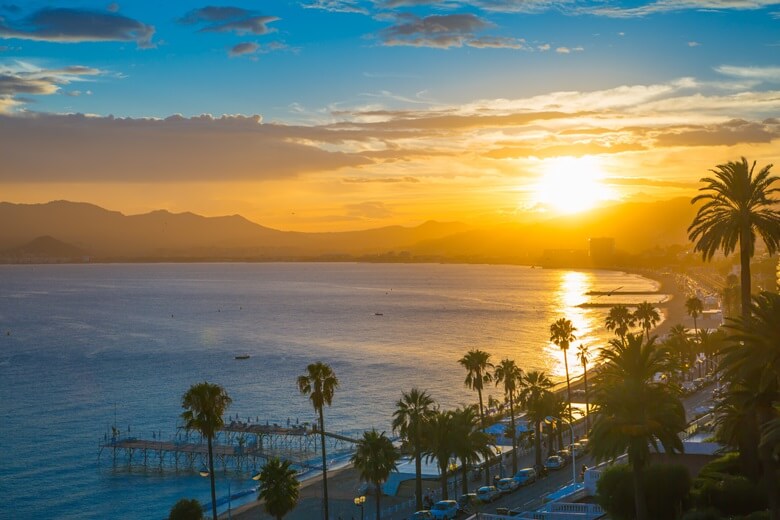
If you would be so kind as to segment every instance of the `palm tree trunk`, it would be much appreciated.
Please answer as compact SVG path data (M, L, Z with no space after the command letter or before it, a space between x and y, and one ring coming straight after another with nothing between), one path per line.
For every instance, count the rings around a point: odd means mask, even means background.
M381 512L380 501L382 492L381 491L381 484L378 482L375 483L376 499L376 520L380 520L380 510Z
M541 421L536 421L534 426L535 430L535 466L538 470L541 466Z
M740 252L741 274L741 315L746 324L750 316L751 290L750 255L749 242L750 238L750 230L749 226L743 226L740 233Z
M421 454L419 434L416 430L415 433L414 445L415 467L415 485L416 511L423 510L422 495L421 460L422 456Z
M466 462L462 458L461 461L462 487L461 485L462 494L468 494L468 466Z
M586 435L590 431L589 420L589 400L588 391L587 370L587 366L583 363L584 373L583 372L584 380L585 399L586 409Z
M513 398L512 392L511 391L509 396L510 402L510 421L512 440L512 449L513 447L512 456L512 475L516 474L518 469L517 466L517 452L516 431Z
M570 380L568 366L567 353L567 349L563 349L564 358L566 375L567 387L568 404L569 412L569 416L572 417L571 393Z
M485 417L483 405L482 394L481 388L478 388L479 406L480 411L481 425L483 430L486 428ZM484 462L485 475L485 479L486 485L490 485L490 469L489 465L491 460L487 457Z
M442 492L442 500L447 500L448 498L447 479L448 481L447 467L445 463L445 467L440 467L441 478L440 476L440 481Z
M214 470L213 459L212 436L208 435L207 438L210 482L213 520L217 520L216 492L215 485L215 477Z
M636 520L647 520L648 516L645 491L644 486L643 470L642 466L635 462L633 470L634 491L635 499L635 516Z
M322 408L320 407L318 411L319 412L320 432L321 442L322 462L323 484L323 508L325 520L329 520L329 506L327 480L327 465L325 439L324 417Z

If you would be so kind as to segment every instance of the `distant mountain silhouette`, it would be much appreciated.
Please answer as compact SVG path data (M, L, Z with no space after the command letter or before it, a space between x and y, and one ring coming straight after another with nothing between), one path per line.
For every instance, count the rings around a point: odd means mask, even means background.
M239 260L243 259L276 260L338 259L348 257L376 257L380 260L410 258L449 261L505 261L532 263L547 249L586 249L588 237L614 237L619 249L632 253L667 245L687 243L686 230L696 210L685 197L661 202L625 203L570 217L557 217L531 224L508 224L491 228L475 229L461 223L428 222L416 227L390 226L360 231L321 233L285 232L258 225L240 216L205 217L189 213L174 214L163 210L128 216L87 203L56 201L43 204L22 204L0 203L0 249L6 258L10 251L29 246L39 237L44 241L34 247L77 251L76 256L89 255L95 260Z
M2 253L5 256L30 259L78 259L84 257L85 253L82 249L58 240L50 236L40 236L21 246L7 250Z

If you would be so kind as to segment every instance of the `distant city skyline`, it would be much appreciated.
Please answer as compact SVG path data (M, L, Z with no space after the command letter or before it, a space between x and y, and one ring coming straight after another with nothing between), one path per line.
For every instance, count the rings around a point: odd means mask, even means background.
M163 208L212 216L236 213L273 228L306 231L362 229L392 224L413 225L429 220L495 224L581 211L622 200L649 200L693 195L708 168L743 155L761 165L780 162L780 2L753 0L669 0L623 3L541 0L313 0L255 3L32 1L0 4L0 180L4 201L30 203L61 199L90 202L131 214Z

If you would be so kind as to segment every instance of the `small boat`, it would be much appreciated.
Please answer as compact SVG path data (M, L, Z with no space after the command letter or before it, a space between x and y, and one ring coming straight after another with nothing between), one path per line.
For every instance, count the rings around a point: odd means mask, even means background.
M247 354L243 354L241 355L236 355L235 358L237 360L243 360L251 358L249 357L251 356Z
M383 313L377 312L375 312L374 315L377 316L383 316Z

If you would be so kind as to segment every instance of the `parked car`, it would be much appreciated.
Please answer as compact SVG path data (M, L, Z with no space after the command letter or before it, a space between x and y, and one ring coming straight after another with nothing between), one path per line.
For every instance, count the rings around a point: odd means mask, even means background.
M493 501L500 497L500 493L498 489L494 486L483 486L478 489L476 493L477 497L480 501L484 503L488 503Z
M589 441L587 437L583 437L576 442L581 445L585 454L588 450L588 443Z
M566 464L566 461L561 457L557 455L552 455L545 460L544 464L545 468L551 470L555 470L563 468Z
M536 481L537 477L536 469L532 468L523 468L519 470L513 477L518 484L518 485L523 486L528 485Z
M569 449L564 448L564 449L559 450L556 452L556 456L557 455L563 459L566 463L570 462L572 458L572 455Z
M429 510L421 510L423 511L418 511L412 514L409 520L430 520L435 518Z
M476 504L478 500L476 493L467 493L459 496L457 500L458 506L460 511L465 512L472 512L474 504Z
M513 492L520 487L518 482L513 478L509 477L510 478L501 478L498 482L496 487L501 494L507 494Z
M581 457L584 453L585 451L585 447L579 442L573 442L575 443L568 445L568 449L573 455L577 457Z
M442 500L434 504L430 510L432 518L439 520L450 520L456 518L458 511L458 503L454 500Z

